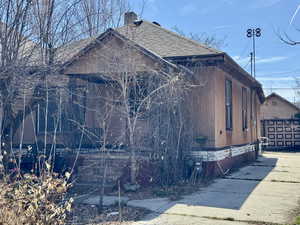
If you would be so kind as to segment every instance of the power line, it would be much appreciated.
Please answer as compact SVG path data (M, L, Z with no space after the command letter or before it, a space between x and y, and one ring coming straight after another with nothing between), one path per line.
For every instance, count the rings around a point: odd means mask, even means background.
M243 66L243 70L244 69L250 64L251 60L250 58L249 60L245 66Z

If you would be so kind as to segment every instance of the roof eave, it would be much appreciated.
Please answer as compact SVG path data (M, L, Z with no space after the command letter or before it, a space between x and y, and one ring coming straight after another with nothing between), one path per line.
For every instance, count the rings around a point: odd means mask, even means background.
M265 101L265 97L261 83L259 82L246 71L242 68L241 68L239 64L234 61L227 53L223 53L224 55L224 63L226 63L231 66L238 70L245 78L246 79L251 83L252 83L252 87L256 89L261 103L262 103Z
M266 100L271 98L272 97L276 97L280 99L296 109L296 110L300 111L300 108L298 107L294 104L289 101L283 97L273 92L274 93L272 93L265 98Z
M211 54L205 55L196 55L178 56L174 56L164 57L164 59L173 61L178 62L190 61L191 62L199 60L207 61L209 62L210 60L215 63L210 64L213 65L218 65L222 67L222 65L227 65L227 67L234 68L234 70L241 74L243 79L247 81L248 84L250 84L251 88L256 89L257 92L261 103L265 102L265 96L261 84L247 72L238 65L227 53L223 52L220 53Z

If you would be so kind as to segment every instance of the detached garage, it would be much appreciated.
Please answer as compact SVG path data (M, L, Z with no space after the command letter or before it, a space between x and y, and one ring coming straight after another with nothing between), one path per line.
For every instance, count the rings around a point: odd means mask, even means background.
M279 95L275 93L273 93L267 97L264 103L261 108L262 127L262 136L267 137L268 139L268 145L265 150L296 150L300 149L300 122L299 117L294 116L300 112L300 109L295 105Z

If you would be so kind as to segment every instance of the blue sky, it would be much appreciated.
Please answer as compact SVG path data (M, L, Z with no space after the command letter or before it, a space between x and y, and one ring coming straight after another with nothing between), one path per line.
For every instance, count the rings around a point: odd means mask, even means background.
M278 38L277 33L282 33L286 32L292 38L300 41L300 31L296 31L295 28L300 28L300 11L295 16L295 12L300 4L300 0L254 0L250 1L242 0L182 0L178 1L172 0L147 0L141 15L141 8L143 0L131 0L132 8L146 20L159 22L164 27L170 29L176 26L186 33L194 32L200 34L204 32L209 35L213 35L220 39L225 38L226 45L221 49L226 52L232 57L245 69L250 72L250 60L249 56L252 49L252 40L246 37L246 29L260 27L262 30L262 36L257 39L256 57L256 77L264 86L266 95L272 91L280 94L284 97L291 101L300 101L300 97L296 93L296 85L295 78L300 78L300 46L290 46L285 44Z

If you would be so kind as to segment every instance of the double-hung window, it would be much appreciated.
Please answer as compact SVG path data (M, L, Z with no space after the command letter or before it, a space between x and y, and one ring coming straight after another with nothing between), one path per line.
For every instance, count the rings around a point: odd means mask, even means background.
M233 112L232 107L232 81L227 79L225 81L225 114L226 126L226 130L232 130L233 126L233 124L232 117L233 119L232 112Z
M248 124L247 111L248 104L247 99L247 89L243 87L242 88L242 129L245 130L248 128Z

